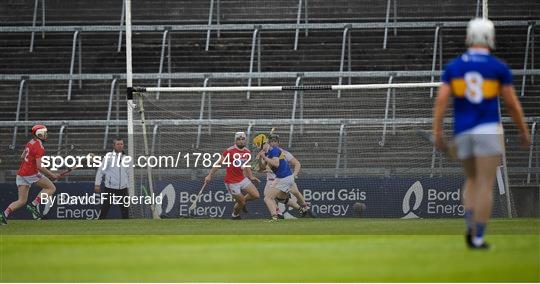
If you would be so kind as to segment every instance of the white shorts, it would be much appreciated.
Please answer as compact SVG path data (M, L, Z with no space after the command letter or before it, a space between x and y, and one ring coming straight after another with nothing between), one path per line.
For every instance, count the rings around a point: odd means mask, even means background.
M243 190L252 185L251 181L247 178L244 178L241 182L235 183L225 183L225 186L230 194L235 195L241 195Z
M271 187L279 190L286 193L290 192L292 188L295 184L295 180L293 175L291 175L284 178L277 178L271 183Z
M457 157L462 160L472 157L484 157L501 155L504 150L504 145L502 128L499 123L491 123L487 124L483 124L473 128L463 133L458 134L454 139L457 152Z
M26 185L30 186L34 183L36 182L44 176L40 173L36 173L38 174L27 176L21 176L17 175L16 178L16 185L19 186Z

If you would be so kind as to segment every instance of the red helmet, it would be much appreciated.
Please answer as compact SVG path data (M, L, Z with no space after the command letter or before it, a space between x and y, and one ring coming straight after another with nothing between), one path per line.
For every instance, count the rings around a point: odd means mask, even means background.
M47 138L47 130L46 126L42 125L34 125L31 130L33 135L43 140L46 140Z

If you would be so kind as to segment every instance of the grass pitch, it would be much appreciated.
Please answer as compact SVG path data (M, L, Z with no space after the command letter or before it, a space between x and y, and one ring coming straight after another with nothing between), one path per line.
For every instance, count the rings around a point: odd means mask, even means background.
M471 251L466 249L463 238L463 221L459 219L413 220L379 219L310 219L288 220L277 223L267 223L262 220L149 220L13 221L7 226L0 227L0 282L41 282L250 282L305 282L420 281L436 282L443 281L479 281L504 282L540 281L540 219L496 219L489 224L487 239L493 246L490 251Z

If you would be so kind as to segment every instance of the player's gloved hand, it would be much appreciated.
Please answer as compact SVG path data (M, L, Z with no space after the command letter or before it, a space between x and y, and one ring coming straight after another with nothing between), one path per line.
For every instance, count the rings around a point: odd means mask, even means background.
M446 144L443 136L442 131L437 131L433 133L434 137L434 143L437 149L443 151L446 149Z
M525 147L529 147L531 143L531 140L529 132L525 131L523 132L522 132L520 136L521 140L521 145Z
M96 193L100 193L100 186L95 186L94 189L95 194Z
M213 178L209 175L207 175L204 179L204 183L206 184L210 183L210 182L212 179Z
M57 180L61 178L62 176L63 178L63 175L55 173L51 173L51 176L50 176L52 180Z

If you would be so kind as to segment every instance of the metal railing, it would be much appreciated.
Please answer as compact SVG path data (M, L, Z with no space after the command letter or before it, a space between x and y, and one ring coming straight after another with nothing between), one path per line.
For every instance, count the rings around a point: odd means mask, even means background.
M122 7L120 21L120 25L119 23L120 28L121 28L119 32L118 39L117 53L121 53L123 29L124 25L125 13L125 1L122 1Z
M145 122L145 125L153 127L152 136L152 152L154 151L160 126L193 126L200 125L201 122L208 125L233 126L246 125L249 137L251 137L252 127L258 125L319 125L334 126L339 127L339 135L336 156L335 176L338 177L340 173L346 171L346 164L342 162L346 157L346 148L347 127L351 126L370 125L379 125L391 122L402 125L409 125L414 128L424 125L429 127L432 121L432 118L404 118L396 121L389 119L375 119L373 118L369 119L220 119L216 120L212 119L205 120L195 119L167 119L149 120ZM53 121L0 121L0 127L29 126L40 123L45 123L50 127L59 127L58 152L62 149L63 145L68 140L65 137L66 130L71 126L83 127L116 126L126 126L128 121L122 120L96 120L74 121L63 121L55 120ZM533 123L532 131L535 131L535 124L540 121L540 117L529 117L525 119L527 123ZM528 181L530 181L529 176L536 170L530 162L527 169L528 177ZM452 122L452 118L445 118L443 122L448 125ZM502 117L504 123L511 122L511 117ZM532 153L532 147L529 152Z
M39 0L35 0L33 16L32 27L35 28L36 26L38 6ZM46 12L45 5L45 0L41 0L42 6L41 4L42 9L41 20L42 28L45 27L45 21L46 23L45 16L45 10ZM33 52L34 48L34 41L35 33L33 30L31 33L31 38L30 43L29 52ZM45 31L42 31L42 38L45 38Z
M467 26L467 21L424 21L420 22L400 22L392 23L370 22L360 23L356 22L350 23L312 23L296 24L286 23L242 24L227 24L199 25L195 24L181 25L132 25L132 32L162 32L167 29L174 31L205 31L209 30L234 31L251 31L257 26L265 30L294 30L298 29L337 30L343 30L348 24L353 29L384 29L385 27L392 28L434 28L439 25L446 28L463 28ZM45 26L41 27L21 26L0 26L0 33L49 32L74 32L78 30L82 32L114 32L125 31L125 26L115 25L72 25L68 26ZM494 21L495 27L520 27L527 26L532 23L538 25L540 20L530 21L521 20L517 21L511 20L506 21Z
M133 79L140 80L156 80L160 78L164 79L183 80L197 79L203 80L207 77L214 79L246 79L250 78L273 79L285 79L289 78L296 79L298 76L298 72L252 72L254 73L244 72L183 72L179 73L162 74L156 73L133 73ZM342 72L332 71L306 72L302 72L304 78L336 78L343 77L366 78L375 78L388 77L392 75L395 77L425 77L429 78L432 74L438 76L442 73L439 71L432 72L431 70L419 70L415 71L346 71ZM23 74L0 74L0 81L20 81L25 77L32 81L60 81L72 79L75 80L110 80L114 75L122 80L126 79L126 73L90 73L88 74ZM529 75L530 76L536 76L540 75L540 69L529 69L525 70L519 69L513 69L511 73L515 76Z
M390 25L389 22L390 13L392 0L387 0L387 4L385 22L384 30L383 49L386 49L387 45L387 41L388 29ZM393 0L394 4L394 13L393 17L394 21L393 28L394 26L394 34L396 37L397 33L397 5L396 0Z
M294 43L293 50L298 50L298 46L300 29L298 26L299 26L301 21L302 7L304 7L304 23L307 24L308 22L308 0L299 0L298 6L297 19L296 24L297 22L297 27L295 31L295 39ZM305 35L307 38L308 34L308 30L306 27L305 31Z
M259 86L261 82L260 77L253 76L255 58L257 54L257 73L261 73L261 43L260 32L263 28L272 30L293 29L297 31L304 27L307 33L308 28L327 29L343 29L342 48L340 62L340 72L343 73L345 68L345 56L348 60L348 72L352 72L351 43L351 37L350 33L352 29L385 28L385 33L388 27L419 28L435 27L434 46L433 52L431 82L434 82L437 51L439 49L439 68L442 68L442 38L441 31L443 27L465 27L468 22L422 22L388 23L351 23L337 24L327 23L323 24L319 23L307 24L307 17L304 24L274 24L252 25L241 24L211 25L211 17L208 25L176 25L171 26L151 25L133 26L133 30L153 32L158 31L163 32L158 80L157 86L159 87L163 78L163 66L166 55L169 75L169 86L171 86L171 45L170 31L179 30L200 30L204 29L208 32L215 30L253 30L249 69L248 86L252 85L252 78L258 78ZM34 25L30 27L0 27L0 32L4 32L43 31L60 32L73 31L72 53L70 65L70 74L67 94L68 100L71 100L73 79L82 77L82 45L81 32L86 31L100 32L119 31L118 51L120 51L123 26L44 26L38 27ZM499 26L528 26L527 33L527 41L525 49L525 56L522 77L521 96L525 93L526 77L528 67L529 49L531 53L531 69L534 69L534 34L533 30L538 21L500 21L495 23ZM78 77L74 76L75 60L78 55ZM299 12L301 10L303 0L299 0ZM82 88L82 79L79 79L79 88ZM391 0L389 0L387 12L389 12ZM339 84L342 84L342 76L339 76ZM432 88L429 95L434 96ZM248 100L251 94L247 91ZM338 99L342 93L338 91ZM352 79L349 75L349 85ZM159 99L159 92L155 95ZM531 81L535 77L531 75Z
M28 79L26 78L22 78L19 85L18 98L16 112L15 120L17 123L20 119L20 114L21 104L24 96L25 104L25 112L24 110L25 116L25 121L28 121ZM16 147L16 142L18 131L18 126L15 126L13 131L12 142L9 148L11 149L15 149ZM27 129L25 129L25 133L29 133Z
M171 71L171 39L169 31L169 29L168 29L163 32L161 48L161 51L159 69L158 73L160 74L160 78L159 78L157 83L157 87L161 87L161 75L163 72L164 59L167 57L168 72L170 75ZM159 99L160 92L156 92L156 99ZM171 87L171 79L169 79L168 82L168 86ZM166 46L167 48L167 55L165 55L166 53Z
M350 32L351 26L346 26L343 31L342 43L342 47L340 61L340 68L339 72L343 73L346 50L348 50L347 56L348 66L348 72L352 72L352 63L351 48L352 50L351 43L351 37ZM338 84L342 86L342 78L340 75ZM339 99L341 96L341 91L338 91L337 96ZM349 75L349 86L351 83L351 78Z
M112 112L113 98L116 93L117 101L118 103L120 100L120 93L119 89L118 78L114 77L111 83L108 105L107 117L107 121L111 121ZM106 149L109 135L109 125L106 125L105 130L103 142L103 149ZM119 114L118 105L117 103L117 115ZM117 131L118 133L118 128Z
M536 140L536 129L537 121L532 122L531 131L531 143L529 147L528 166L527 180L527 184L530 184L532 171L532 170L533 151ZM536 178L538 181L538 176L539 172L536 173L537 178ZM537 160L537 167L539 166Z
M529 49L531 53L531 69L534 69L534 33L535 23L531 22L528 27L527 30L527 35L525 49L524 61L523 68L524 74L522 78L521 92L520 96L524 96L526 81L526 77L525 73L527 70L527 64L529 53ZM531 75L531 80L533 80L533 78Z
M201 95L201 101L200 108L199 119L201 122L204 118L204 113L206 97L208 96L208 102L207 106L208 110L208 119L211 119L211 93L209 92L202 92ZM196 149L198 149L200 145L202 130L202 123L198 125L198 127L196 145ZM205 78L203 83L203 87L208 87L210 78L208 77L206 78ZM209 133L210 131L210 125L209 127Z
M153 73L142 73L134 74L134 79L198 79L202 78L204 87L208 87L210 78L225 79L252 78L271 78L275 79L280 78L296 78L295 86L300 86L301 79L308 78L340 78L344 77L367 78L373 78L388 77L390 84L393 79L401 77L427 77L435 75L439 76L441 71L395 71L391 72L383 71L355 72L309 72L303 73L281 72L249 73L171 73L167 74ZM11 81L16 80L20 82L16 115L16 121L18 121L21 113L20 108L23 97L23 89L26 98L25 111L25 117L28 118L28 95L27 84L28 80L37 81L64 80L109 80L113 78L109 94L109 102L107 114L107 120L111 120L112 112L112 102L115 92L117 96L116 111L116 120L118 120L120 111L119 107L120 96L118 84L118 80L125 80L125 74L90 74L80 75L58 74L35 74L33 75L0 75L0 81ZM291 115L291 119L295 119L297 109L300 108L299 119L303 119L304 95L303 91L298 90L294 92L294 98ZM211 93L202 92L201 97L201 106L200 115L201 121L204 116L204 105L207 104L208 119L211 119ZM388 88L387 93L387 100L385 110L385 117L389 116L390 99L392 99L392 117L395 117L396 108L395 101L395 93ZM523 75L540 75L540 70L532 70L513 70L513 73L518 76ZM384 125L381 143L382 147L384 144L384 139L386 135L386 125ZM12 145L16 145L17 126L14 130ZM106 129L105 134L104 145L106 144L108 129ZM294 132L294 125L291 123L291 132ZM290 146L292 143L292 135L289 141ZM303 125L300 125L301 132L303 132ZM205 102L208 95L208 103ZM392 124L394 130L396 124ZM209 132L212 130L209 124ZM391 92L392 96L388 96Z
M255 57L255 51L257 51L257 70L259 74L261 71L261 40L259 35L260 29L260 27L255 27L252 38L252 45L250 58L249 73L253 75L253 68ZM248 87L251 87L252 83L252 77L248 77ZM249 90L247 93L247 99L250 99L250 95L251 93ZM259 78L258 78L258 84L260 87L261 83L261 79Z
M205 50L209 49L210 33L217 30L218 36L220 31L248 31L257 29L262 30L295 30L294 50L298 49L298 35L300 29L304 29L307 37L308 29L327 30L344 30L347 26L351 29L384 29L384 36L383 49L386 49L387 45L388 29L393 27L395 36L398 28L434 28L438 27L455 28L461 28L466 27L468 22L464 21L440 22L397 22L396 17L396 5L394 2L394 23L389 22L390 5L392 0L388 0L387 16L385 23L309 23L307 17L307 1L304 6L306 14L304 24L300 23L300 12L295 24L286 23L280 24L259 24L259 25L247 24L211 24L212 18L209 14L209 25L132 25L132 31L137 32L164 32L165 30L174 31L207 31L207 42L205 46ZM41 27L35 26L35 21L32 27L26 26L0 26L0 33L11 32L22 33L27 32L31 33L40 32L44 35L45 32L118 32L118 45L117 52L120 52L122 43L122 32L126 30L121 20L120 25L90 25L68 26L45 26L44 21ZM496 27L508 27L537 25L540 21L494 21ZM33 39L31 42L31 50L33 50ZM299 0L299 5L301 5L302 0ZM299 6L299 13L301 10L301 6ZM123 12L121 18L123 20Z
M210 0L209 16L208 21L208 26L211 26L213 22L214 4L215 1L216 3L216 23L219 27L220 23L220 0ZM212 30L209 27L207 30L206 40L205 51L209 51L210 39ZM220 35L220 29L217 29L217 36L219 39Z
M72 49L72 53L70 67L70 76L68 86L67 100L69 101L71 100L73 75L75 62L76 51L77 43L78 45L78 72L80 77L82 74L82 42L80 32L78 30L74 32L73 38ZM79 89L82 89L82 80L79 76Z
M300 92L302 96L303 95L303 91L299 90L295 90L297 91L294 91L293 102L291 114L291 119L296 119L296 111L298 103L298 96ZM290 124L290 133L288 143L288 147L290 148L292 147L292 143L294 132L294 124ZM295 86L299 88L302 78L302 74L298 74L298 76L295 82ZM304 117L300 117L301 120Z
M442 73L442 65L443 67L442 58L442 51L443 43L442 38L441 27L437 26L435 30L433 49L432 63L432 67L431 69L432 73L431 78L431 82L434 82L437 53L437 49L439 49L439 73ZM434 93L434 89L432 87L430 90L430 98L432 98Z
M388 120L390 103L391 98L394 98L393 109L393 114L392 121L395 121L395 88L388 88L387 90L387 94L385 107L385 111L384 118L386 122ZM385 145L386 134L387 130L387 122L383 123L383 127L381 141L380 139L379 144L381 147ZM392 82L394 78L393 76L389 76L388 84L392 84ZM392 124L395 125L395 123Z

